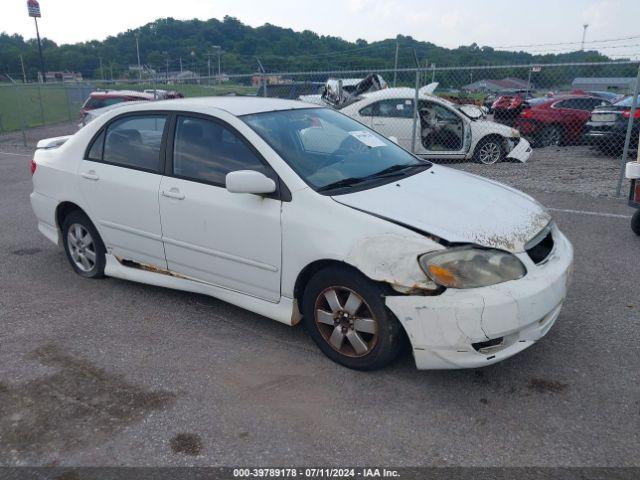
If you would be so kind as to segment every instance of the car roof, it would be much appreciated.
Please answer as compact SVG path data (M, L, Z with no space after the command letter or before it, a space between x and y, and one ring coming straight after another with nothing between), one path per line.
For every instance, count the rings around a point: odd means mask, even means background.
M97 91L91 92L90 96L93 97L106 97L104 98L113 97L117 98L120 97L135 97L139 98L152 99L154 98L153 94L138 91L128 90L106 90L104 91Z
M206 114L222 110L236 116L275 111L309 108L323 108L319 105L295 100L247 96L218 96L216 97L198 97L183 99L164 100L146 103L137 103L133 105L127 105L117 110L121 112L163 110L187 111Z
M360 95L361 97L369 99L386 99L409 98L415 98L415 89L407 87L395 87L387 88L371 92L367 92ZM420 98L428 98L443 101L440 97L426 93L420 91Z

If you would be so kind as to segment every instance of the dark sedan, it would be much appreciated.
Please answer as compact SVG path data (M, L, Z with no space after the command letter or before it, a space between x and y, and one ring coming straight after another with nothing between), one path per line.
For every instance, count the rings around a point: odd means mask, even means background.
M590 119L586 124L585 133L585 139L587 143L597 148L606 155L618 156L622 153L627 129L630 119L633 96L629 96L611 105L597 107L592 111ZM631 138L637 140L629 144L632 148L636 145L639 134L640 122L640 109L637 109L634 115Z

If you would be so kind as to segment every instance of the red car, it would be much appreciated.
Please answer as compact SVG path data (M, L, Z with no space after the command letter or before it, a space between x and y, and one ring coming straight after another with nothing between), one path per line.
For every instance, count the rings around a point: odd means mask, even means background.
M503 123L510 124L521 112L526 106L526 101L532 97L531 93L523 92L517 92L513 94L507 94L499 96L491 105L491 110L494 115L494 120Z
M525 107L516 118L513 125L523 135L530 138L534 146L541 147L552 145L579 143L582 139L586 123L589 121L592 110L598 106L611 104L606 100L595 96L577 93L563 94L551 97L532 99L526 102Z
M91 93L81 108L80 113L81 120L83 120L88 111L106 107L116 104L131 101L150 101L155 99L154 95L149 93L123 90L111 90L107 91L96 91Z

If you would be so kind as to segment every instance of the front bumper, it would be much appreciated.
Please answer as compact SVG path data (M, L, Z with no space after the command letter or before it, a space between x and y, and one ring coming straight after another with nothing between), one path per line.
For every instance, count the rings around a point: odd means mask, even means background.
M506 154L506 158L516 160L524 163L528 161L532 153L532 149L529 142L525 138L520 138L519 142L515 146L513 149Z
M527 268L528 273L521 279L487 287L462 290L449 289L438 296L390 296L386 298L386 304L403 325L412 345L417 369L446 369L482 367L505 359L527 348L546 334L556 321L567 292L573 260L573 249L569 241L555 226L553 232L555 244L553 251L544 263L536 266L525 252L517 255ZM501 338L500 344L477 350L473 344Z

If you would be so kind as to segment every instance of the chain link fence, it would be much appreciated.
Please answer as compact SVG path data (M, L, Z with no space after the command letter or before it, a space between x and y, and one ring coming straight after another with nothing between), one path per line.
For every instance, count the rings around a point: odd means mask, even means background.
M624 188L621 172L627 157L637 152L639 127L636 103L640 71L638 62L612 62L458 67L445 67L427 64L423 68L278 72L200 77L196 74L178 81L163 76L110 82L10 85L0 86L0 140L30 143L30 130L38 126L66 122L70 133L79 127L81 109L90 93L99 90L147 92L148 98L236 95L298 99L335 108L395 141L407 150L438 163L445 163L477 173L499 172L507 176L520 171L514 166L528 162L530 172L542 171L580 191L585 177L601 177L607 186L594 186L594 190Z

